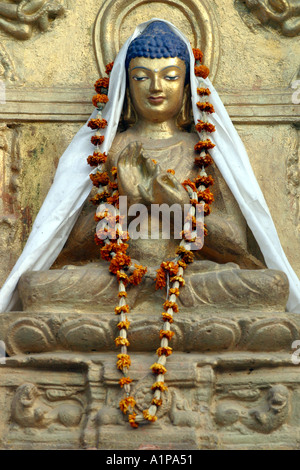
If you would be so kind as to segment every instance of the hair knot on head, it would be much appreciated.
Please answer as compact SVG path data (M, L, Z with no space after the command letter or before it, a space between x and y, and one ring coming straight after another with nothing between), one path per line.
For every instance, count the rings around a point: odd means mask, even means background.
M189 76L190 63L189 54L186 44L182 41L178 35L174 33L170 27L165 23L161 21L154 21L135 39L130 44L127 52L126 61L126 69L128 69L130 61L134 58L139 57L152 58L150 59L160 58L177 57L185 62L186 68L186 78L190 77Z

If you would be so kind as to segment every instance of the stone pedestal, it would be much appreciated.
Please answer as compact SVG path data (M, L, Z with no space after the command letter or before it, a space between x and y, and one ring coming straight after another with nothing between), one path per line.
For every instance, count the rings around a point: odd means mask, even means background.
M87 448L110 449L139 449L148 447L161 449L298 449L300 441L299 370L292 360L292 343L300 337L300 316L281 312L215 311L190 317L186 313L178 314L173 330L177 333L173 341L174 354L168 358L166 380L168 391L164 393L164 402L158 413L158 421L132 429L119 409L118 404L124 393L117 384L121 374L116 368L116 357L118 350L114 345L114 314L61 314L30 312L13 312L0 317L1 338L5 343L9 356L0 367L0 443L2 449L76 449ZM155 360L155 351L159 344L160 316L148 314L132 314L130 334L132 364L130 374L134 381L132 389L140 410L148 408L152 395L150 389L154 377L149 367Z

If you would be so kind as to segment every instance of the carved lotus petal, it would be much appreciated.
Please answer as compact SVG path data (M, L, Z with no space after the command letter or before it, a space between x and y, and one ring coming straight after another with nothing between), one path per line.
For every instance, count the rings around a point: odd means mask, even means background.
M294 324L284 319L273 319L271 320L263 320L255 322L249 332L247 340L247 349L254 351L275 351L284 349L290 351L293 340L299 338L298 330Z
M42 320L29 318L22 318L12 324L7 333L6 343L7 347L7 351L9 355L28 353L39 353L48 351L53 349L56 342L54 337L48 325L44 322Z
M109 343L111 344L111 335L110 331L107 331L105 327L95 320L86 319L82 319L74 320L66 322L60 329L58 334L60 341L66 349L81 351L100 351L107 348Z
M233 349L240 339L241 333L240 329L237 324L229 320L217 319L219 318L213 319L203 321L199 323L191 323L186 329L187 342L186 343L188 350L203 351L217 351Z

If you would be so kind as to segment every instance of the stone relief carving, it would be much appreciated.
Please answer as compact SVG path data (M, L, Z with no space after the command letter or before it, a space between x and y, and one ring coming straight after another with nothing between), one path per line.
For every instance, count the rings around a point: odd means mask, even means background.
M39 428L48 427L50 424L55 423L68 427L78 426L81 420L83 410L82 401L75 396L76 392L69 390L47 390L43 394L34 383L24 383L18 387L12 400L11 413L11 418L13 422L23 427Z
M230 401L224 401L218 404L215 415L215 421L220 426L231 426L238 423L243 425L249 429L261 433L268 434L279 428L287 420L289 412L289 390L283 385L275 385L269 389L264 398L263 403L249 409L245 406L240 405L236 402ZM244 393L237 397L241 400L252 400L258 397L252 394L248 395Z
M283 35L292 37L298 35L300 31L300 0L237 0L245 4L248 8L258 19L263 25L270 25L279 29Z
M54 0L50 1L44 0L12 0L8 3L0 2L0 29L14 37L16 39L24 40L29 39L32 35L34 26L41 31L45 31L49 28L51 20L63 14L65 10L62 4L58 1Z
M2 82L1 81L10 82L17 82L18 78L16 73L14 64L11 58L5 48L3 44L0 44L0 84ZM1 96L0 98L0 105L1 103Z

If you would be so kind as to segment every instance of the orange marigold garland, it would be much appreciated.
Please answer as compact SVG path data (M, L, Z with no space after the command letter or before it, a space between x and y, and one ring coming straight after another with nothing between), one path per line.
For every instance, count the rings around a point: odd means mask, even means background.
M127 351L129 344L127 336L130 323L127 317L130 309L126 301L127 293L125 287L129 284L137 285L141 282L147 270L144 266L136 265L131 274L126 273L131 265L131 259L126 253L128 246L125 242L129 239L128 232L123 232L119 209L119 197L117 179L117 170L114 166L110 171L114 181L110 180L109 174L103 168L107 158L106 154L101 152L99 148L104 140L104 136L100 136L99 129L106 129L107 123L102 117L102 111L105 104L108 100L107 93L109 78L100 78L95 84L96 94L93 98L93 103L98 109L97 119L91 119L87 126L97 131L92 141L97 147L93 155L88 157L88 164L97 167L95 174L90 175L91 180L98 189L98 193L92 200L96 205L105 200L115 207L115 220L111 220L107 213L96 214L96 220L100 223L94 240L100 247L101 257L110 262L109 271L116 276L119 286L119 303L115 310L118 319L117 326L119 334L115 339L116 346L120 346L121 350L117 357L117 368L123 373L123 377L119 380L120 387L124 389L126 396L120 402L120 408L123 413L128 415L128 421L133 428L137 428L140 422L153 422L157 420L156 412L162 404L162 394L168 389L164 382L164 377L167 372L166 361L173 351L169 344L175 334L170 328L174 320L173 315L179 311L177 299L185 282L183 277L184 271L195 258L190 244L195 240L195 247L203 247L195 235L195 230L200 229L206 236L207 232L206 225L196 219L196 214L200 213L199 204L204 215L208 215L210 211L209 205L213 202L213 193L207 188L213 184L213 179L205 173L205 168L214 162L207 151L215 146L206 135L215 132L215 126L207 121L207 115L214 112L213 105L207 101L196 103L201 115L195 128L200 135L200 140L195 146L196 157L195 164L201 168L200 174L192 181L188 179L182 183L190 196L191 206L185 222L184 236L176 252L177 257L175 261L164 261L157 271L156 282L156 288L160 289L167 286L168 290L167 300L163 303L164 311L161 316L165 326L160 331L161 346L156 351L158 359L151 367L152 372L156 375L156 379L151 388L154 394L149 409L144 410L141 415L135 411L136 403L134 397L130 393L132 379L127 375L132 362ZM211 93L204 80L208 75L209 69L200 63L203 57L202 52L198 49L192 49L196 60L195 72L198 82L197 94L208 97ZM106 73L109 74L113 66L113 62L106 67ZM101 224L109 219L109 228ZM166 170L173 175L175 170Z

